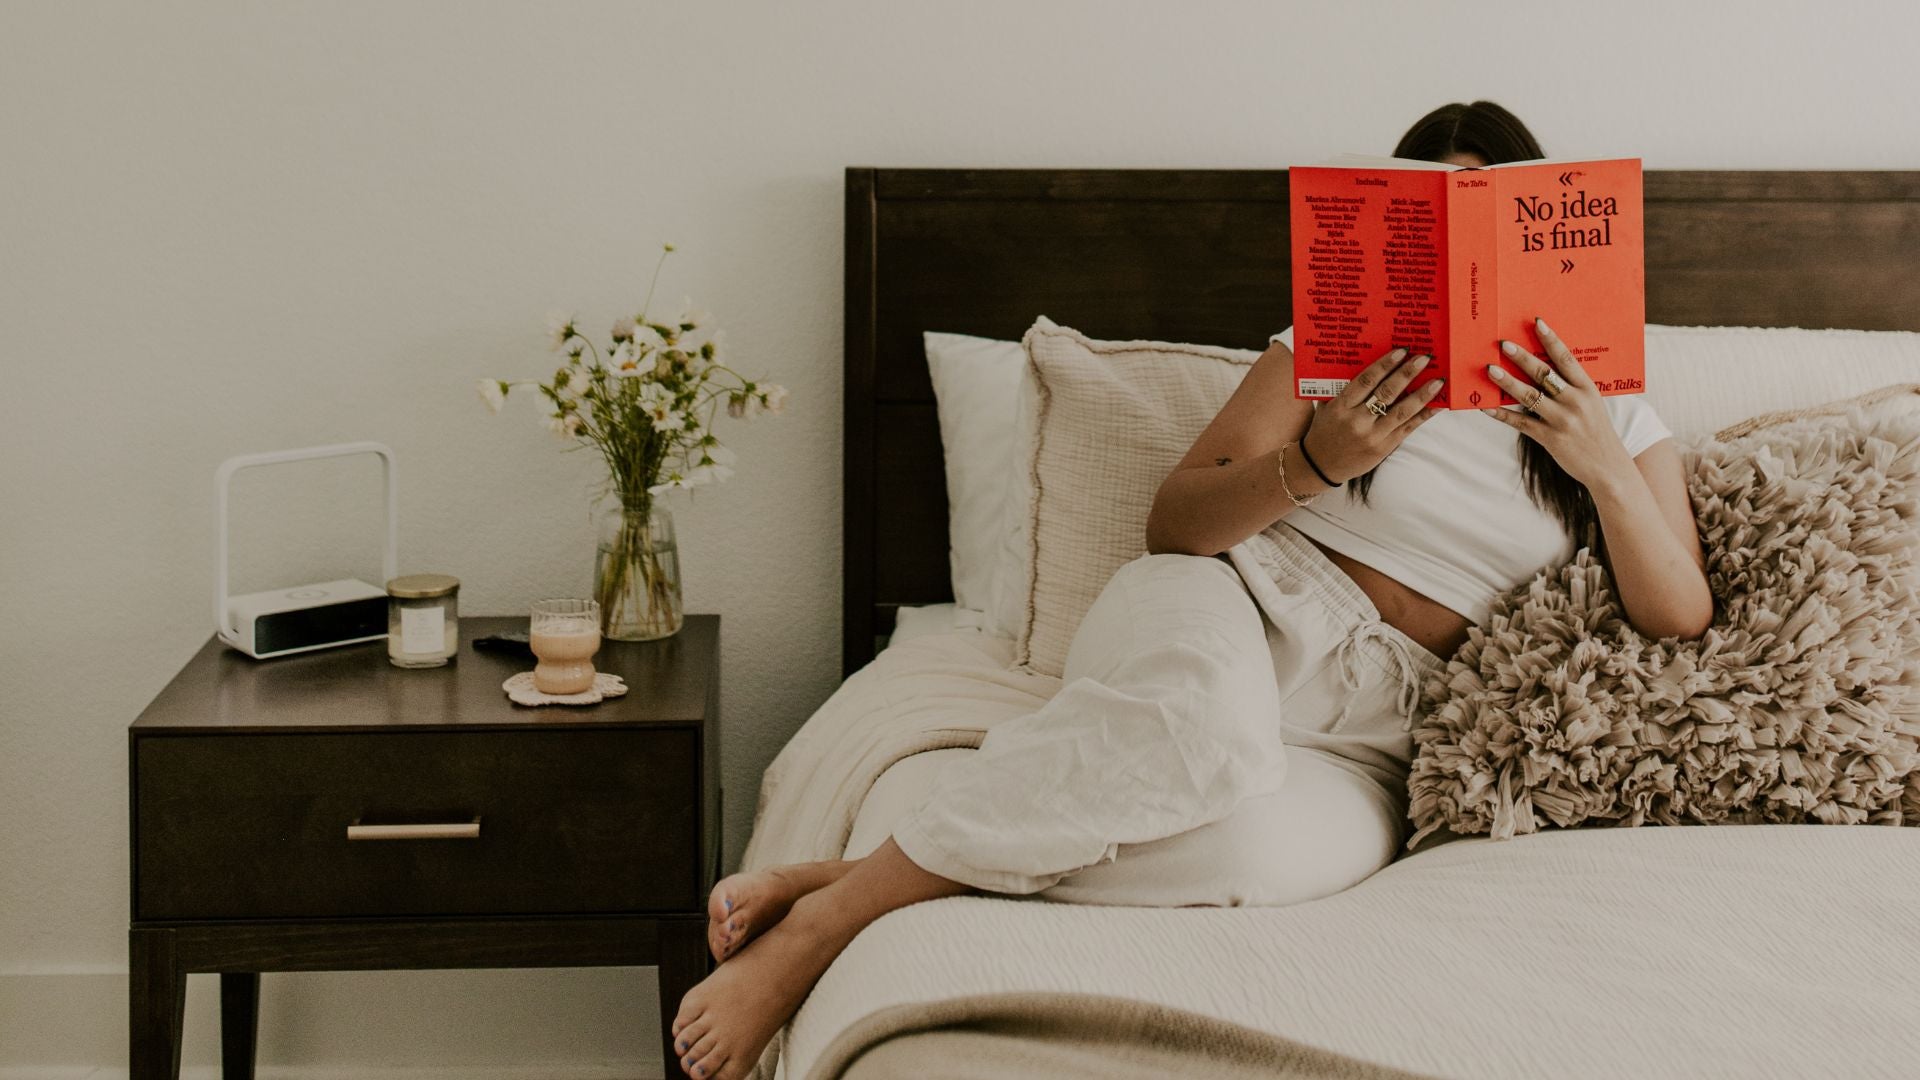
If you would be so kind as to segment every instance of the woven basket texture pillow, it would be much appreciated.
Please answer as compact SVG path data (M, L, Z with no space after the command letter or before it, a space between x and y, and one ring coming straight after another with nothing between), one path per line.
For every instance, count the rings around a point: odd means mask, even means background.
M1026 546L1024 604L1015 616L1015 669L1058 677L1079 622L1117 569L1145 552L1145 523L1158 486L1220 410L1260 354L1245 350L1150 341L1098 341L1041 317L1022 339L1038 391L1024 488L1015 494L1028 516L1020 539Z
M1514 835L1552 826L1791 822L1920 824L1920 416L1909 410L1853 408L1840 415L1788 420L1756 431L1747 425L1681 446L1716 605L1715 621L1701 641L1649 640L1631 628L1601 562L1588 551L1501 598L1449 663L1427 681L1409 786L1414 846L1431 833Z

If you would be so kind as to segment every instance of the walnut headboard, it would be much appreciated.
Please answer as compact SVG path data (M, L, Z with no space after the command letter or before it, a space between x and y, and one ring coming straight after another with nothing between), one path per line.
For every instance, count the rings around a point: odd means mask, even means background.
M846 186L843 674L870 661L898 606L951 601L944 471L934 401L920 337L928 329L1017 340L1040 313L1097 338L1187 341L1257 349L1292 321L1285 170L951 170L848 168ZM1920 172L1648 171L1644 177L1647 319L1652 323L1920 330Z

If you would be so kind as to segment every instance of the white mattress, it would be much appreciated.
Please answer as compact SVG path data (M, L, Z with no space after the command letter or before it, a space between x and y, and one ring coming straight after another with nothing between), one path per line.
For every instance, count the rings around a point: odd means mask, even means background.
M888 647L919 637L935 634L950 633L973 629L973 620L954 603L932 604L897 608L894 627L888 639Z
M1115 995L1201 1012L1369 1060L1442 1077L1513 1078L1912 1076L1920 1065L1920 829L1807 826L1556 831L1506 842L1463 840L1404 858L1346 893L1289 908L1139 909L974 897L920 904L888 916L865 931L823 977L790 1029L784 1075L801 1078L836 1035L878 1009L963 995L1027 991ZM889 787L912 792L946 749L905 758L876 783L868 799L885 799ZM860 815L850 852L884 838L886 813ZM913 675L894 673L887 694L910 709ZM945 658L966 651L929 638L918 646ZM1001 699L982 708L1005 713L1016 705ZM998 653L974 650L983 665Z

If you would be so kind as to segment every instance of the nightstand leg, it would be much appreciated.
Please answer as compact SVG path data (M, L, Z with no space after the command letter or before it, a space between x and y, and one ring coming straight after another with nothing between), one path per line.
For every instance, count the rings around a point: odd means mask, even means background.
M130 1080L178 1080L185 993L185 973L177 965L173 930L130 930L129 947L130 976L129 987L129 1050Z
M664 1076L671 1079L682 1076L672 1034L672 1025L683 996L708 974L711 966L706 944L704 922L696 920L673 920L660 923L658 972L661 1027L665 1070Z
M222 1080L254 1080L260 976L257 972L234 972L221 974Z

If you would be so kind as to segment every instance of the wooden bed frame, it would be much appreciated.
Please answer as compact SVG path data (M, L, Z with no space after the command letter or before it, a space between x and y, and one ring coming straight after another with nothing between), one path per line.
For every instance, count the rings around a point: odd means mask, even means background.
M866 665L891 629L897 607L951 601L944 469L934 402L920 334L933 329L1016 341L1041 313L1096 338L1169 340L1263 349L1268 335L1291 323L1286 171L847 169L846 187L843 675ZM1651 323L1920 330L1920 172L1651 171L1645 174L1647 317Z

